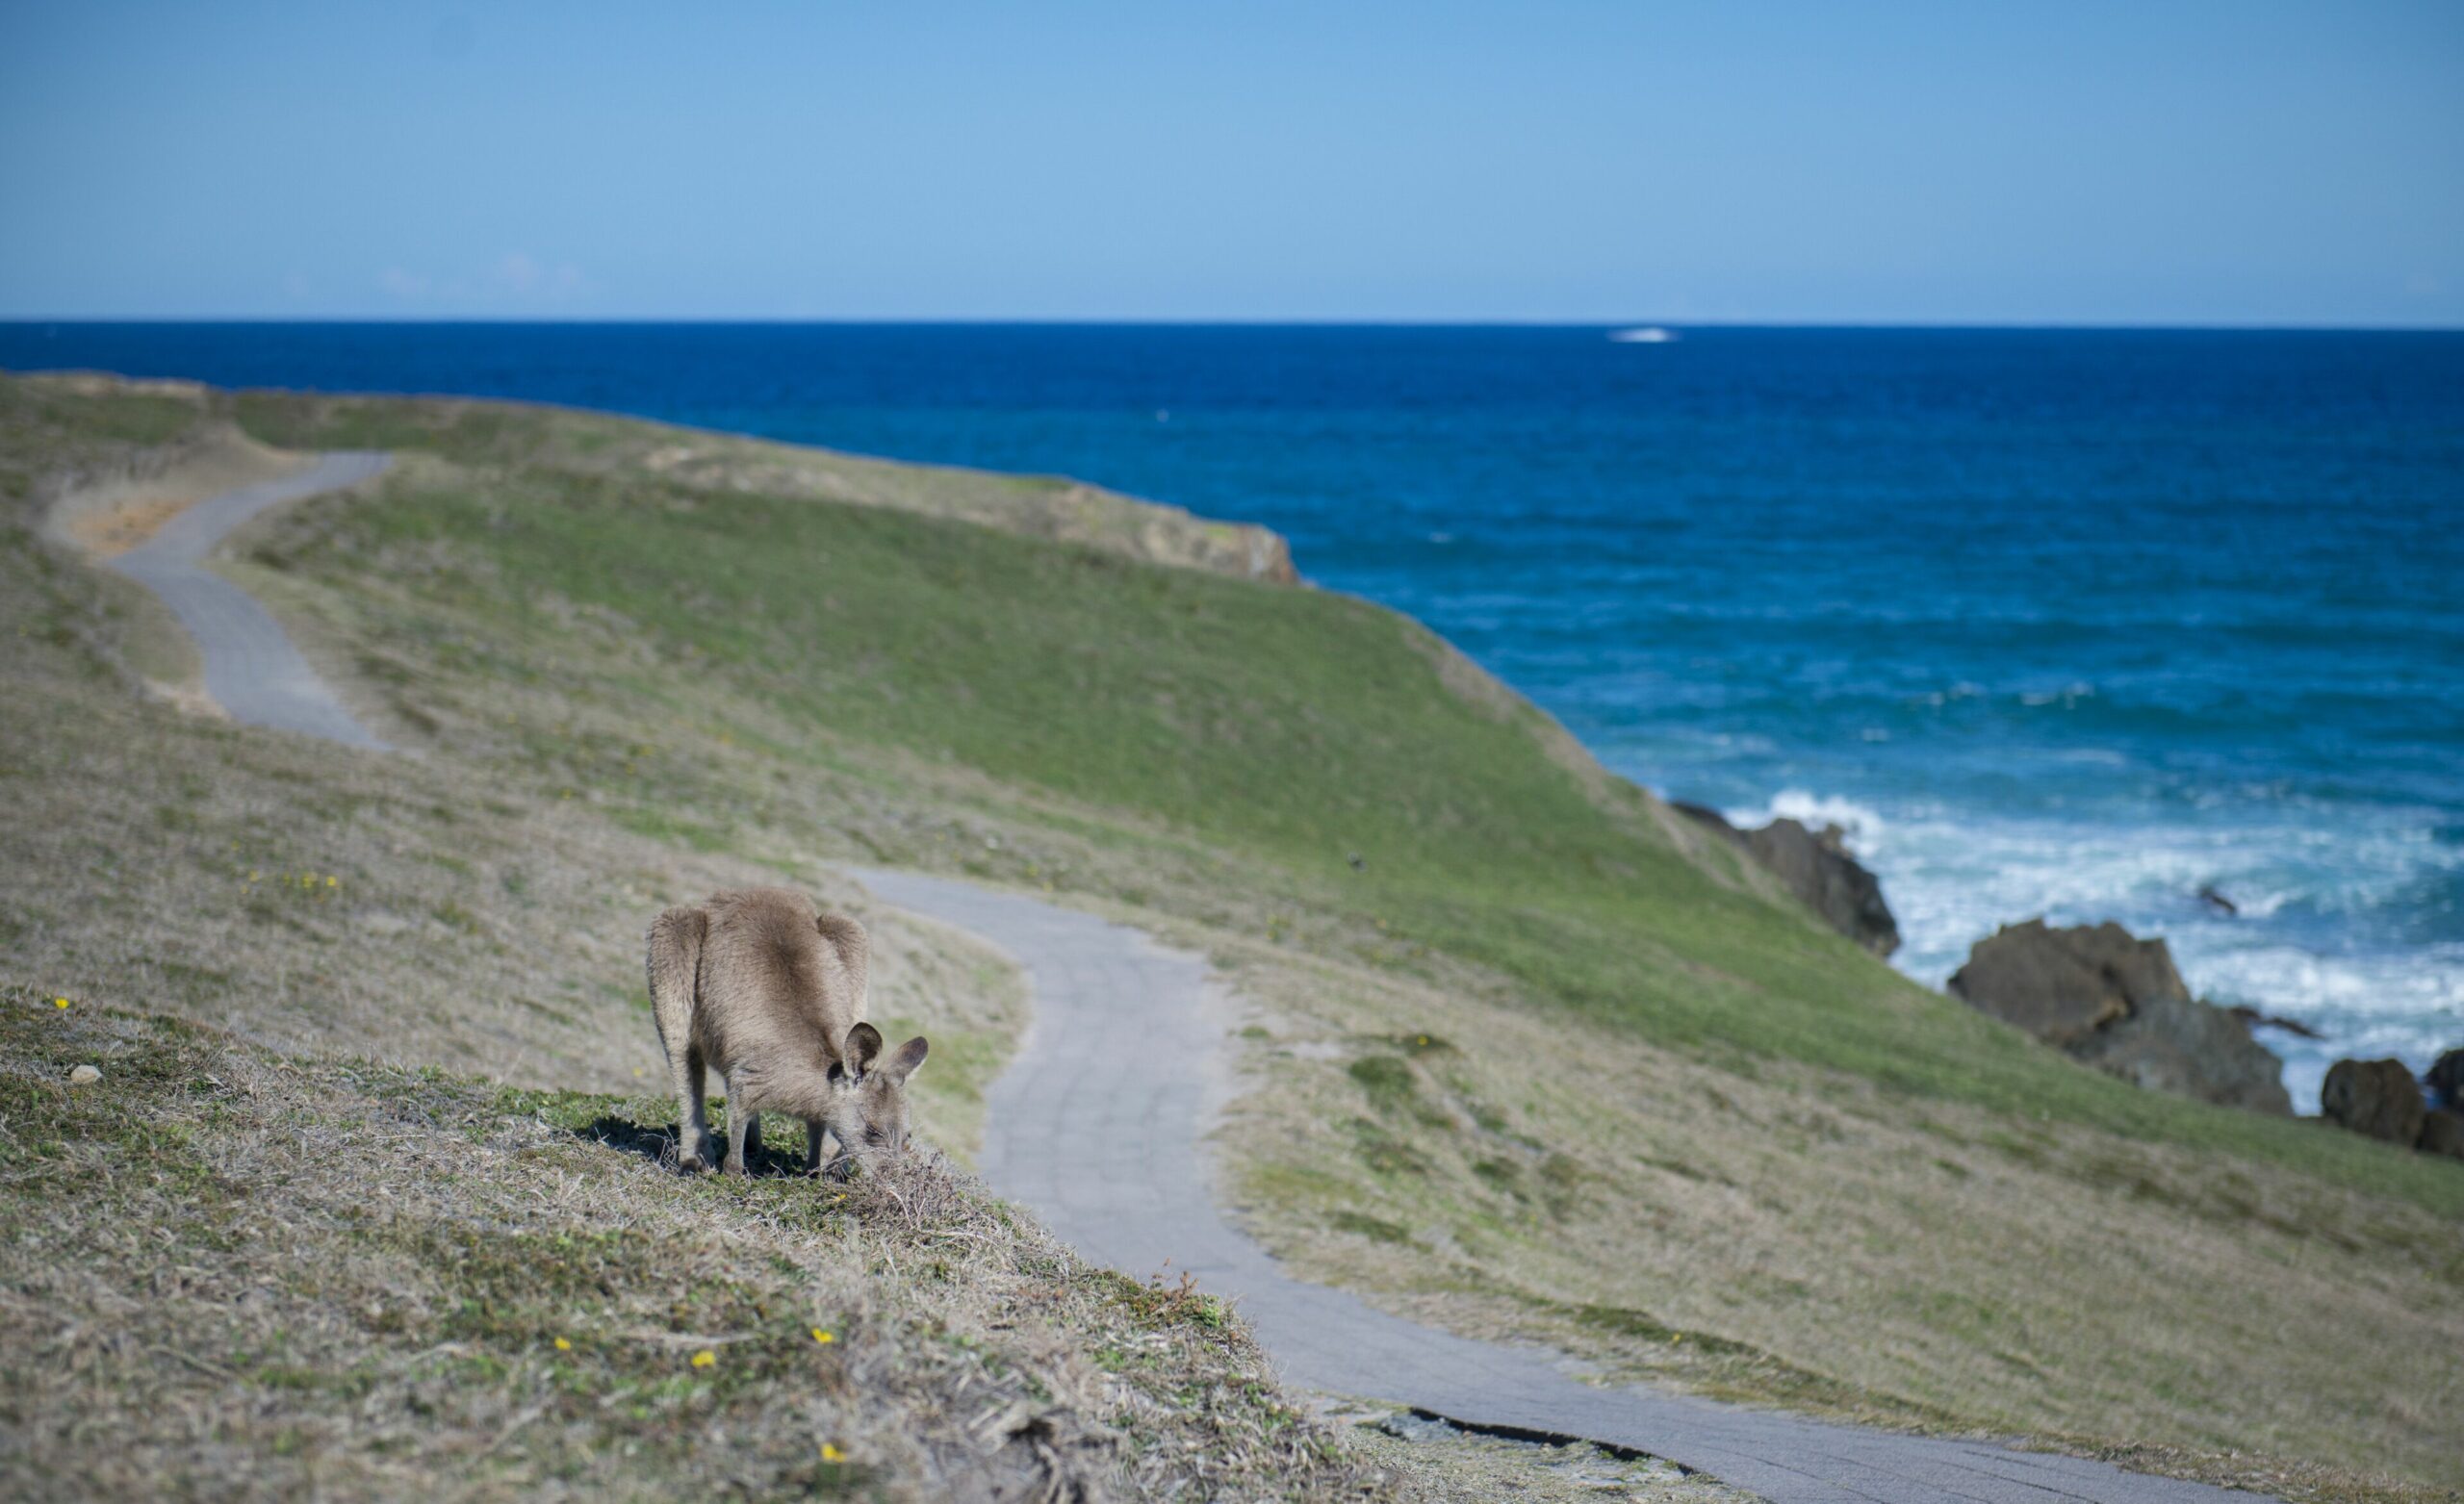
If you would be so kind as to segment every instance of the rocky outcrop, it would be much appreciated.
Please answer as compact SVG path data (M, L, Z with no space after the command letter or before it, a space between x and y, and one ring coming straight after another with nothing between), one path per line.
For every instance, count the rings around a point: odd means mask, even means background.
M2074 1056L2147 1089L2162 1090L2273 1115L2291 1115L2293 1106L2281 1080L2282 1060L2252 1039L2246 1027L2229 1011L2192 998L2157 1000L2104 1029L2071 1052Z
M1948 980L1952 994L2048 1043L2067 1049L2086 1040L2098 1030L2130 1014L2135 1000L2188 993L2162 941L2139 942L2118 925L2055 930L2039 918L1998 930L1994 935L1973 945L1967 962Z
M2445 1053L2435 1061L2424 1079L2438 1104L2464 1112L2464 1047Z
M2450 1109L2442 1109L2426 1112L2415 1146L2422 1152L2464 1160L2464 1112Z
M1795 819L1780 818L1758 829L1738 829L1717 811L1699 804L1676 803L1672 806L1689 818L1725 835L1757 862L1779 878L1787 890L1831 927L1878 956L1888 956L1901 943L1895 920L1882 895L1879 880L1846 851L1844 832L1833 825L1816 833Z
M2256 1008L2244 1005L2233 1005L2227 1010L2252 1032L2262 1028L2277 1029L2304 1039L2318 1040L2323 1037L2318 1031L2297 1020L2266 1014Z
M1950 992L1976 1007L2140 1086L2287 1116L2292 1105L2281 1082L2281 1061L2250 1037L2249 1028L2230 1011L2194 999L2162 939L2140 940L2117 924L2056 930L2040 919L2003 928L1972 948L1967 961L1949 981Z
M2328 1070L2322 1091L2322 1113L2327 1121L2349 1131L2410 1148L2420 1140L2426 1109L2419 1083L2400 1059L2390 1058L2372 1061L2340 1060Z

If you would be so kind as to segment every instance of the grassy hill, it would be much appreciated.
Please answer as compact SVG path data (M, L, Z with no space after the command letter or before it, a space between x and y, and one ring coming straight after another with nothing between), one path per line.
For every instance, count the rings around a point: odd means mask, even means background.
M16 537L9 550L17 634L48 655L175 680L159 622L31 534L50 476L138 471L229 425L278 448L385 446L404 458L374 495L306 502L236 539L228 569L273 604L338 685L410 755L386 766L182 720L93 669L73 701L116 729L67 732L69 667L47 670L48 713L0 733L11 795L46 813L11 836L0 920L12 978L158 1007L291 1048L345 1048L401 987L419 1001L388 1056L534 1085L624 1091L654 1047L634 995L636 914L723 873L770 870L826 888L829 858L910 864L1057 892L1206 948L1234 975L1254 1019L1235 1043L1253 1077L1227 1139L1250 1225L1296 1266L1460 1330L1544 1336L1620 1374L1926 1428L2031 1432L2066 1446L2138 1445L2143 1462L2331 1497L2454 1480L2464 1446L2464 1171L2344 1135L2131 1090L1913 984L1814 923L1417 625L1364 602L1275 582L1256 541L1073 486L902 468L549 409L12 381L0 389ZM902 1011L968 1041L927 1113L960 1129L1017 1021L994 964L917 926ZM373 930L263 905L239 869L336 874L320 841L371 864L340 887L406 926ZM90 917L123 882L145 894L146 955L122 955ZM273 925L328 959L271 976L251 966Z

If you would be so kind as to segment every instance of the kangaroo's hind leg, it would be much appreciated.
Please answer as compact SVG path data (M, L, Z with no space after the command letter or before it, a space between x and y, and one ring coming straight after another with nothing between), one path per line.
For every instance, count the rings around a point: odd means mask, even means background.
M716 1145L706 1118L706 1061L698 1047L687 1046L681 1063L671 1061L680 1107L679 1168L688 1174L708 1169L715 1160Z
M679 1166L685 1172L706 1169L712 1148L705 1108L706 1063L693 1031L700 956L707 929L707 913L700 908L681 906L664 910L651 926L647 937L646 965L655 1025L670 1066L671 1081L678 1102L680 1127Z
M753 1104L753 1094L746 1080L739 1076L730 1080L728 1085L728 1153L721 1166L722 1173L749 1177L752 1172L747 1157L748 1146L757 1157L759 1152L759 1111Z

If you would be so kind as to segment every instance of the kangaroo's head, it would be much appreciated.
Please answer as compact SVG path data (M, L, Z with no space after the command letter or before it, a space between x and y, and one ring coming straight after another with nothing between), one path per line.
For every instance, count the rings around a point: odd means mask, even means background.
M858 1023L847 1033L840 1059L830 1066L826 1122L843 1150L862 1160L903 1151L909 1130L908 1080L925 1059L930 1046L922 1035L909 1040L886 1059L882 1058L883 1035L869 1023Z

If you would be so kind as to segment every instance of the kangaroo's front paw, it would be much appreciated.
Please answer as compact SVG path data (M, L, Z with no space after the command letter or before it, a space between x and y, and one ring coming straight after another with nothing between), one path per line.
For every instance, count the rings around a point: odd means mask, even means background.
M750 1173L745 1159L741 1156L732 1154L723 1160L721 1167L721 1174L750 1178Z
M680 1173L690 1175L705 1172L709 1168L708 1162L699 1152L687 1151L680 1151L678 1160L678 1166Z

